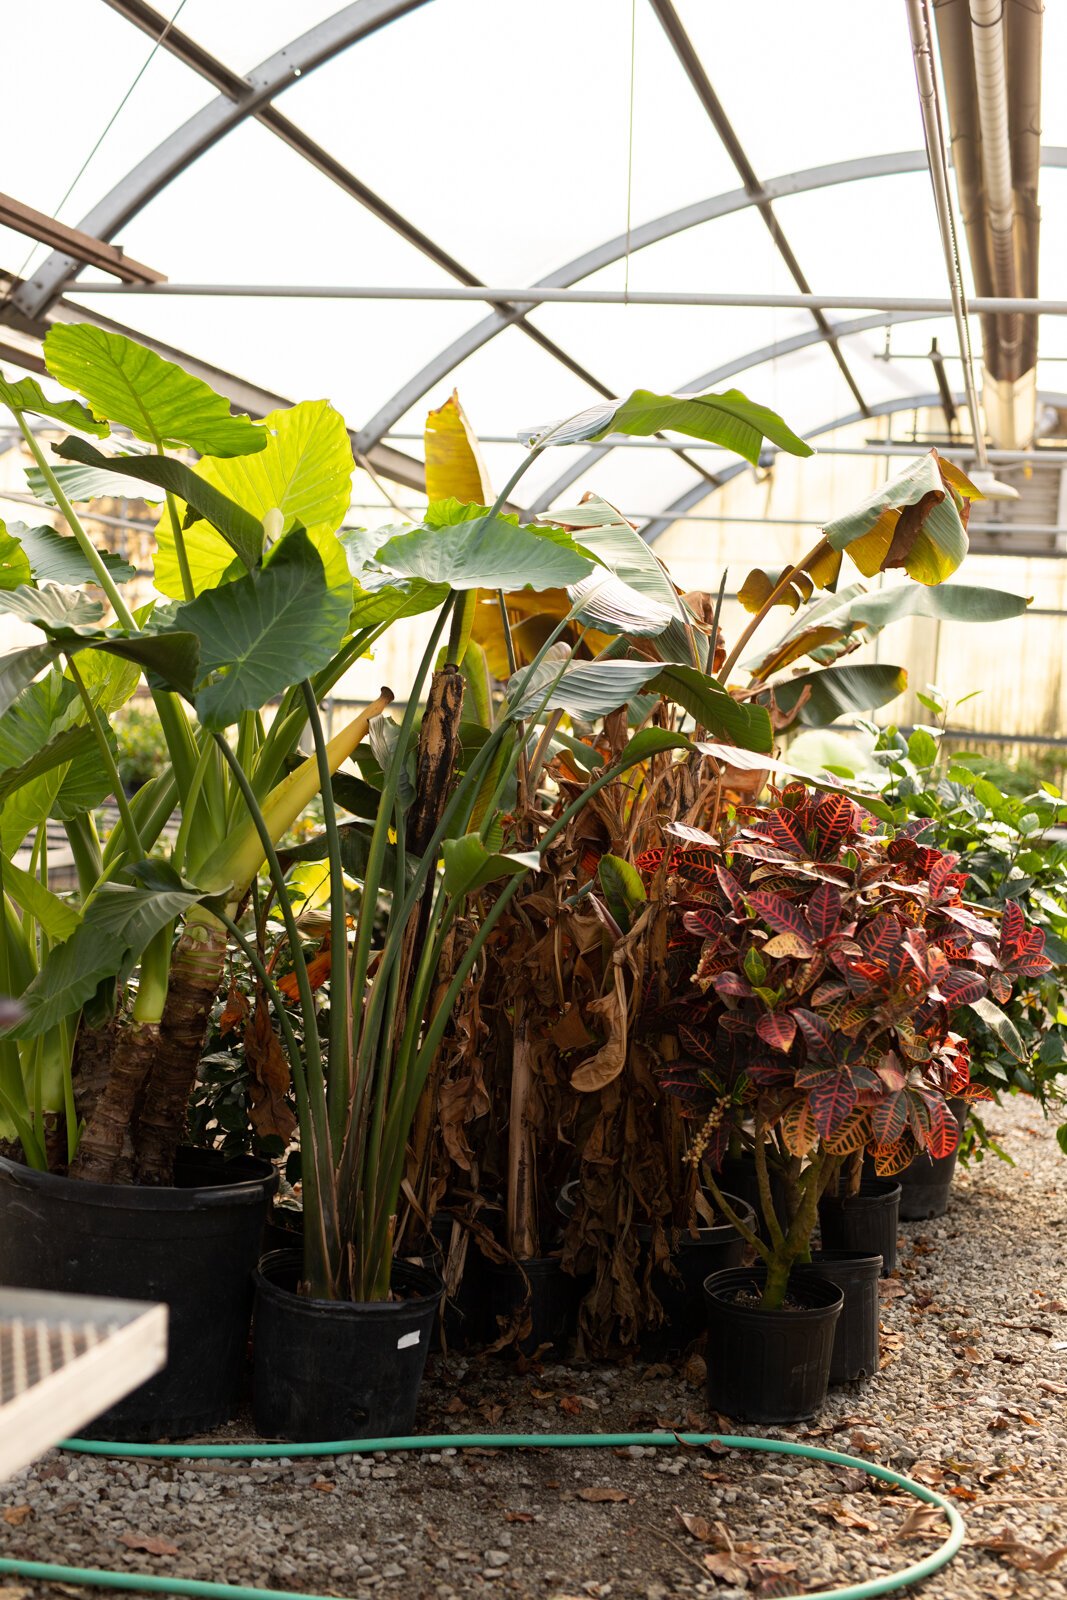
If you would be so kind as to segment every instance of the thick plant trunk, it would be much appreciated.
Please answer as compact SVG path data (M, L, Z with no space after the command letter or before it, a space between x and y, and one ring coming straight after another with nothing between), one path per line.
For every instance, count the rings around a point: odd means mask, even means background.
M534 1052L530 1044L526 1000L521 994L516 1000L513 1022L513 1046L508 1138L507 1228L509 1249L517 1260L540 1256L540 1241L537 1223L536 1154L534 1131L529 1115L534 1076Z
M118 1016L114 1014L101 1026L91 1026L82 1020L78 1028L74 1047L72 1067L72 1081L76 1109L80 1122L87 1123L91 1120L99 1098L106 1088L111 1068L112 1057L118 1041L120 1028Z
M139 1100L159 1049L160 1027L154 1023L129 1022L122 1030L112 1058L110 1077L83 1132L74 1161L69 1170L70 1178L103 1183L128 1183L133 1175L132 1132Z
M184 1131L188 1105L204 1045L211 1012L222 980L227 946L226 929L206 912L186 923L172 956L167 998L159 1028L158 1046L134 1135L136 1182L148 1185L170 1185L173 1181L174 1159Z

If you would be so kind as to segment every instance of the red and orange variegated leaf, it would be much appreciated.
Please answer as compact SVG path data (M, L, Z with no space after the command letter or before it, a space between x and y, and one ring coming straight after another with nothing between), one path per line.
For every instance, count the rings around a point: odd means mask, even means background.
M857 809L853 801L843 794L824 794L813 808L813 820L817 843L816 856L820 859L834 858L856 831Z
M989 1087L971 1081L961 1092L961 1097L968 1103L990 1102L995 1100L995 1095Z
M834 1041L829 1026L821 1016L805 1008L797 1007L793 1014L799 1026L809 1054L817 1060L825 1062L835 1061Z
M790 1154L796 1157L803 1157L811 1151L818 1141L819 1133L809 1100L805 1097L791 1102L782 1114L780 1124L783 1141Z
M780 871L776 863L753 867L748 882L761 890L790 897L802 891L805 885L803 879Z
M932 1052L929 1042L919 1034L910 1032L898 1026L897 1036L900 1047L905 1056L911 1061L924 1062L930 1059Z
M633 862L636 868L642 875L649 875L655 872L663 862L667 853L661 848L657 847L646 851L638 855Z
M776 1011L762 1014L756 1021L756 1031L759 1037L772 1048L783 1053L788 1053L792 1048L796 1035L797 1023L789 1011Z
M693 848L678 852L672 862L672 868L676 875L687 881L705 884L713 887L716 882L716 870L717 864L714 853L704 848Z
M909 1166L915 1154L915 1147L909 1139L903 1137L893 1143L884 1145L876 1144L870 1149L874 1159L876 1174L880 1177L895 1177Z
M713 984L718 994L741 998L751 998L753 992L750 985L740 974L728 969L714 975Z
M994 924L963 905L952 904L939 907L939 913L977 937L990 941L995 939L997 930Z
M802 823L799 817L790 810L780 808L767 815L753 831L772 845L796 857L805 857L809 853Z
M714 1171L720 1168L729 1150L731 1128L727 1120L723 1119L713 1129L708 1137L701 1160Z
M866 961L881 967L885 967L892 953L902 942L905 927L898 918L889 913L878 913L857 931L857 941L863 950Z
M967 968L958 967L949 971L939 982L938 991L946 1004L953 1010L968 1005L984 996L988 987L982 975Z
M754 1084L761 1088L776 1088L786 1084L792 1084L794 1080L792 1070L778 1062L768 1059L757 1059L748 1063L746 1069L748 1076Z
M809 898L806 909L808 922L815 939L821 943L832 938L840 923L842 900L840 892L834 885L822 881L818 884Z
M777 933L789 933L804 941L810 954L810 930L802 909L790 901L772 893L756 890L745 895L750 906L767 926Z
M742 893L740 884L732 872L719 864L716 868L716 883L726 897L731 907L736 910L742 906Z
M931 1125L931 1116L930 1109L924 1097L913 1089L906 1090L908 1125L920 1147L925 1148Z
M999 946L1002 954L1013 957L1026 934L1025 916L1017 900L1009 899L1004 905L1002 916Z
M1013 987L1012 981L1000 972L994 971L989 974L988 984L990 993L995 1001L1002 1005L1010 999Z
M722 916L712 906L703 906L691 909L685 912L682 920L685 931L695 936L706 938L716 938L723 932Z
M817 1127L824 1138L831 1138L838 1130L857 1104L857 1090L851 1072L846 1070L829 1073L809 1090L809 1099Z
M683 841L688 845L695 845L705 847L713 851L719 851L721 847L720 843L716 837L705 830L680 822L675 821L667 824L664 831L668 834Z
M894 1144L902 1135L907 1124L907 1098L903 1089L885 1096L870 1108L871 1122L874 1139L877 1145L884 1147Z
M906 1081L906 1073L903 1069L899 1059L893 1051L887 1051L880 1059L875 1069L879 1078L892 1093L904 1088ZM881 1142L887 1142L884 1138Z
M956 892L956 886L953 882L954 870L959 857L951 853L944 853L931 863L928 870L929 887L932 898L939 899L947 893Z
M821 1009L839 1000L845 999L850 992L846 984L833 980L828 980L817 987L812 996L812 1004Z
M711 1029L683 1023L678 1026L679 1041L696 1059L707 1063L716 1064L718 1059L715 1044L715 1036Z
M826 1150L831 1154L837 1156L847 1156L865 1147L871 1136L871 1127L869 1111L863 1108L857 1108L848 1115L833 1135L824 1140Z
M902 941L889 952L886 962L886 969L890 982L895 985L900 985L907 979L915 975L915 965L912 954L907 944Z
M821 1083L826 1079L835 1075L839 1069L835 1066L829 1066L823 1063L813 1062L807 1062L795 1067L794 1072L794 1081L798 1088L808 1090Z
M935 1160L951 1155L958 1147L960 1132L959 1125L940 1096L932 1095L923 1095L930 1114L930 1128L927 1136L926 1147Z
M772 936L762 947L762 953L771 959L789 958L803 961L810 958L813 953L812 946L801 936L793 933L783 932Z
M926 977L935 986L950 969L950 963L946 952L935 945L927 948L926 957Z
M857 998L835 1010L834 1015L835 1025L840 1032L852 1039L856 1038L867 1023L871 1015L871 1007Z

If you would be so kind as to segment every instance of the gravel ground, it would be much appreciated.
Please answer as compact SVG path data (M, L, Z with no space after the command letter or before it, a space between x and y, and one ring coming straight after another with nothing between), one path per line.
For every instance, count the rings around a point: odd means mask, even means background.
M859 1483L845 1470L735 1452L633 1449L616 1451L468 1451L316 1463L134 1463L53 1454L0 1489L0 1554L356 1597L457 1600L492 1596L555 1600L661 1600L680 1594L734 1599L805 1592L874 1577L913 1561L940 1542L942 1525L897 1495ZM883 1366L876 1379L834 1391L817 1425L773 1434L809 1440L895 1466L956 1497L969 1529L967 1546L950 1568L924 1585L923 1595L965 1600L978 1596L1067 1595L1067 1163L1037 1111L1022 1101L988 1119L1016 1164L1013 1171L991 1158L958 1179L947 1218L903 1225L899 1275L883 1284ZM435 1360L423 1388L421 1431L625 1431L727 1427L706 1414L699 1356L682 1368L544 1366L520 1375L501 1358ZM61 1587L0 1582L0 1600L37 1600Z

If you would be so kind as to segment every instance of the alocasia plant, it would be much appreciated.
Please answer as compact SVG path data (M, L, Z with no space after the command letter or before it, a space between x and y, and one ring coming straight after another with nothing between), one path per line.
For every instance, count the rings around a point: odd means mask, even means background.
M947 1099L989 1099L989 1089L971 1083L968 1043L955 1026L960 1011L1009 994L1019 973L1047 963L1042 932L1012 915L1000 926L962 900L965 879L955 855L928 847L913 836L919 825L888 834L848 796L791 784L768 806L742 809L726 839L681 828L677 847L645 858L644 870L664 876L673 907L668 964L669 997L649 1018L660 1038L670 1028L677 1056L661 1063L660 1082L681 1098L696 1127L690 1158L703 1163L710 1188L728 1212L715 1177L733 1133L750 1120L769 1244L740 1226L768 1267L766 1306L781 1304L792 1264L808 1257L819 1198L847 1164L848 1182L857 1186L865 1151L881 1175L895 1175L922 1149L941 1157L955 1149L960 1133ZM769 1158L783 1170L789 1199L786 1215L777 1216L772 1202Z

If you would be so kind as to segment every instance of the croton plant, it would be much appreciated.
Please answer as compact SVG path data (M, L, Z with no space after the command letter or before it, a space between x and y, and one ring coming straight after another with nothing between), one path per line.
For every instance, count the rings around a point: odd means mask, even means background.
M765 1306L780 1305L793 1263L808 1258L819 1198L840 1176L857 1188L865 1153L882 1176L898 1174L921 1149L942 1157L955 1149L960 1131L947 1103L952 1098L989 1098L989 1090L971 1083L967 1042L953 1022L968 1005L989 1014L1010 995L1015 978L1045 970L1044 936L1009 902L998 923L962 901L965 879L955 855L926 846L915 836L921 825L886 832L871 814L842 792L815 792L797 783L775 793L772 804L740 809L726 838L677 827L677 845L643 858L644 872L658 877L672 904L665 1001L651 1007L650 1021L661 1042L663 1086L680 1096L694 1134L690 1149L721 1209L737 1221L714 1176L733 1141L750 1125L768 1241L740 1226L768 1267ZM784 1180L785 1206L772 1203L771 1172L776 1167Z

